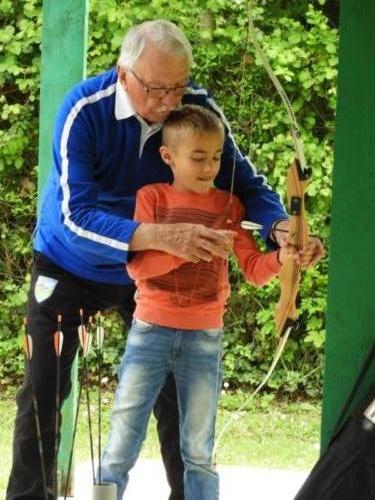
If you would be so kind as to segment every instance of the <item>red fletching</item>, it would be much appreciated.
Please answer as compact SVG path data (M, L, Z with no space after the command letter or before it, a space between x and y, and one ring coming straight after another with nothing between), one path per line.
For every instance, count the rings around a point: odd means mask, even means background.
M61 354L63 344L64 336L61 330L54 333L54 347L56 355L57 356L59 357Z

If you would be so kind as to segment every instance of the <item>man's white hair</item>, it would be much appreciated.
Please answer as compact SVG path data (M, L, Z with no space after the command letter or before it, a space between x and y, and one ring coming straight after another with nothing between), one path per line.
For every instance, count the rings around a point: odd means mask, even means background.
M167 52L172 55L179 56L186 59L190 70L192 63L192 48L186 36L174 23L161 19L149 21L136 25L130 29L123 40L120 55L118 59L118 65L128 70L133 69L135 64L142 54L147 44L152 43L162 50Z

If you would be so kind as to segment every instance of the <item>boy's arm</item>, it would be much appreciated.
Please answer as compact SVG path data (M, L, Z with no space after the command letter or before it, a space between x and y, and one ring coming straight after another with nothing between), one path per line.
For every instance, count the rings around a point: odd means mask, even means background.
M145 250L136 252L134 256L127 264L127 270L130 277L135 280L147 279L163 275L179 267L187 261L176 256L157 250ZM155 191L149 188L145 188L138 191L136 199L136 204L134 218L137 222L151 223L155 223L155 212L156 200Z
M251 232L242 229L239 223L236 227L237 234L234 240L234 252L246 279L258 286L263 286L274 278L278 273L282 266L278 259L278 251L274 251L266 253L262 253L257 246ZM237 213L234 219L240 221L244 214L244 210L238 203L236 209Z
M246 233L244 229L239 229L234 242L234 251L246 279L258 286L263 286L273 279L281 269L281 265L278 260L278 251L274 251L266 253L262 253L257 247L254 239L250 233Z
M129 276L135 281L152 278L166 274L180 266L187 261L175 256L155 250L138 251L131 261L126 265Z

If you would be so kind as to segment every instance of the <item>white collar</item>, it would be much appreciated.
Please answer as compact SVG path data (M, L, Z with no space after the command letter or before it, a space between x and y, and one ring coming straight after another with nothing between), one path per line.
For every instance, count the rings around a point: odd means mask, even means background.
M128 93L126 91L121 84L118 78L116 85L115 108L115 116L117 120L126 119L132 116L136 116L137 115Z
M115 116L117 120L126 119L135 116L141 124L143 129L152 130L158 130L162 127L162 123L157 122L149 123L137 113L134 107L130 97L126 90L124 89L119 80L117 80L116 85L115 108Z
M163 123L147 123L141 116L137 114L134 107L129 95L126 91L121 84L118 79L116 85L115 108L115 118L118 120L125 119L129 118L133 116L138 120L141 126L141 132L140 143L139 156L141 156L143 151L144 146L148 138L162 128Z

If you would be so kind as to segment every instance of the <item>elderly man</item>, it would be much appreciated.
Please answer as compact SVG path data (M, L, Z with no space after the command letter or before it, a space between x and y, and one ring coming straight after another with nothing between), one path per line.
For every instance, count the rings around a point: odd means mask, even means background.
M131 29L124 40L117 67L77 84L64 99L56 120L53 143L53 163L45 189L34 238L35 257L28 306L28 324L34 347L32 366L40 419L49 498L53 498L51 485L53 481L55 426L55 358L53 339L58 314L62 314L64 341L61 359L61 396L64 400L70 392L70 370L78 345L77 328L80 322L79 311L81 307L87 316L111 308L117 308L127 325L132 317L134 286L125 269L125 264L131 252L147 249L161 250L192 261L209 260L214 256L224 256L220 233L204 226L184 223L170 225L140 224L133 220L135 192L146 184L170 181L171 175L158 153L161 141L160 129L168 114L182 102L206 106L221 114L220 110L205 90L197 87L189 80L192 58L190 45L183 33L173 24L161 19L140 24ZM262 235L266 240L274 224L288 219L278 197L269 187L246 158L241 155L227 130L221 168L215 184L222 189L230 190L233 167L235 168L234 191L245 205L248 218L262 225ZM23 384L17 395L18 410L15 423L13 462L6 499L45 499L32 406L32 391L27 367ZM174 380L170 377L155 407L162 453L172 491L170 499L183 499L183 468L179 448L178 415ZM318 261L323 252L320 242L314 242L310 261Z

